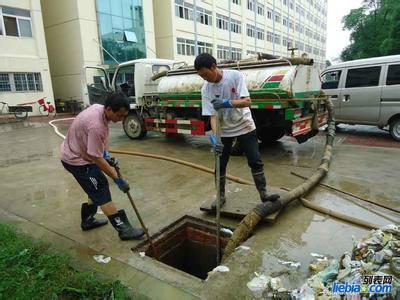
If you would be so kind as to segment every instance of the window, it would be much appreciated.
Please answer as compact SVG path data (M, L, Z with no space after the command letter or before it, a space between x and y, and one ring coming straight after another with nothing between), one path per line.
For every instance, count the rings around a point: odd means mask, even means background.
M177 38L177 53L181 55L194 56L195 54L195 44L194 40L183 39L181 38Z
M260 15L264 16L265 12L265 8L263 4L257 2L257 13Z
M370 67L353 69L349 69L348 71L345 88L349 88L360 87L377 86L379 84L379 80L381 68L382 67L378 66L376 67Z
M226 46L218 45L217 46L217 58L223 60L240 60L242 55L242 51L241 49L232 47L232 48ZM230 51L231 53L231 58L229 55Z
M34 92L39 91L43 91L42 81L40 73L0 73L0 92L11 92L30 91Z
M234 19L231 19L231 30L232 32L240 34L241 32L241 22Z
M247 8L252 11L255 11L256 4L255 0L247 0Z
M279 44L281 44L281 38L279 34L275 34L274 41L274 43Z
M268 8L267 11L267 18L272 20L273 11L272 10Z
M292 9L293 11L294 7L294 1L292 0L290 0L289 6L291 10Z
M257 28L257 39L264 40L265 38L265 31L263 29Z
M10 78L9 74L5 73L0 73L0 92L12 91L11 90L11 85Z
M152 74L155 75L164 71L169 71L170 69L171 68L167 65L153 65L152 68Z
M339 84L341 73L341 71L339 70L334 70L336 71L331 71L327 73L325 73L322 77L322 89L337 89Z
M199 41L198 42L198 50L199 54L202 53L208 53L212 55L212 53L213 45L211 43L207 43Z
M189 20L193 20L193 5L189 3L185 2L181 0L175 0L175 14L177 17Z
M256 28L254 26L247 24L247 36L251 37L255 37Z
M274 34L273 33L268 31L267 34L267 41L272 43L273 41Z
M241 1L239 0L232 0L232 3L239 5L241 4Z
M225 16L218 14L216 16L216 22L217 28L223 29L224 30L228 30L229 18Z
M280 13L275 12L275 18L274 16L275 22L279 22L278 23L281 21L281 17Z
M26 10L15 8L3 6L4 7L0 7L0 35L4 34L8 36L23 37L32 37L31 18L29 10ZM4 29L3 31L2 24L4 21Z
M400 84L400 66L399 64L397 65L390 65L388 69L388 73L386 83L386 85L395 85ZM0 86L0 91L1 89L1 84Z
M197 22L198 22L202 24L211 26L212 24L212 12L208 10L198 7L197 8Z

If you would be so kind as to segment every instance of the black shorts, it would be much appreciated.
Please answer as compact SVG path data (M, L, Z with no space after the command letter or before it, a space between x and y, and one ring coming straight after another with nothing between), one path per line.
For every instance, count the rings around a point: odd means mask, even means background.
M90 164L78 166L71 165L61 161L65 169L71 173L75 178L85 192L95 205L99 206L107 203L111 201L111 195L107 178L98 166L94 164Z

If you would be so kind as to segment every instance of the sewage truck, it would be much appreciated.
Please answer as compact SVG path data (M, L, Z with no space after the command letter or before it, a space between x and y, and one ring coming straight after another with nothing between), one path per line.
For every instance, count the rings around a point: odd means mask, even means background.
M87 106L94 103L104 103L107 93L111 91L118 91L126 94L130 103L130 112L123 122L123 127L127 136L132 139L141 139L150 131L162 132L168 134L204 135L211 129L209 117L202 116L201 89L204 81L196 72L193 67L172 60L158 59L139 59L119 64L113 74L107 73L105 69L98 67L84 67L86 81L83 87L86 91L84 101ZM250 94L252 115L256 125L258 138L261 142L266 143L278 140L285 135L292 136L300 143L307 140L318 132L318 128L324 125L327 120L327 113L324 102L326 98L321 90L321 82L318 69L314 67L312 59L302 58L283 58L265 59L260 55L256 57L235 62L222 63L217 66L222 69L238 69L243 75ZM234 142L232 152L237 154L241 152L239 142ZM108 77L112 77L111 83Z

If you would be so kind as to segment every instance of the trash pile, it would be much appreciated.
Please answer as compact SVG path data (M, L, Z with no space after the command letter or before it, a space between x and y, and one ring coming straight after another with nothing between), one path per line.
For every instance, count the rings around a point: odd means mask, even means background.
M352 252L345 252L340 259L330 259L321 254L310 253L315 259L309 266L309 270L313 275L304 283L302 287L291 292L282 287L280 279L258 274L247 285L256 298L260 298L266 294L274 294L275 298L281 294L286 294L286 298L311 300L316 298L327 299L341 299L340 295L354 295L369 296L374 293L393 297L400 296L400 225L391 224L369 232L361 241L354 241L354 246Z

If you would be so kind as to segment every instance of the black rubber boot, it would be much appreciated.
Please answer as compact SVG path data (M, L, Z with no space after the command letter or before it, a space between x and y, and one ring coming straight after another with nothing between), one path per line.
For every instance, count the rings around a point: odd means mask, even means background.
M273 202L279 199L281 197L277 194L268 194L267 192L266 185L266 181L264 173L264 171L261 171L256 173L252 173L255 184L260 196L261 201L264 202L270 201Z
M221 176L220 179L220 208L226 203L225 190L225 184L226 178L225 176ZM214 200L212 204L211 203L211 208L212 210L216 210L217 200L218 199Z
M118 231L119 236L121 240L132 240L139 239L144 235L144 231L140 228L136 228L132 227L124 211L125 210L119 210L116 214L108 216L109 219L114 228Z
M108 220L107 219L101 220L97 220L94 216L97 212L97 206L93 204L83 203L82 202L81 211L81 227L83 231L85 231L93 229L107 224Z

